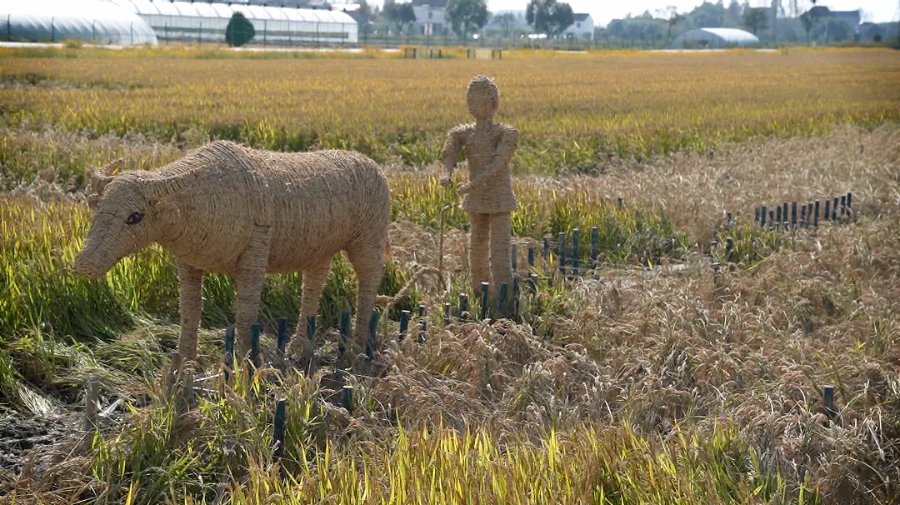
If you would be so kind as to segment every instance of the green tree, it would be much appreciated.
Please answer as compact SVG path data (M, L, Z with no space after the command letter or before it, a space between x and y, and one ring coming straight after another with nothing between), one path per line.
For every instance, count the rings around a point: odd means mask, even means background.
M234 12L226 27L225 37L228 44L233 47L239 47L249 42L255 35L255 30L252 23L240 12Z
M551 37L559 34L574 23L574 14L571 7L568 3L561 3L554 0L530 0L526 10L526 22L534 27L535 32L540 33L544 33Z
M742 18L742 23L748 30L757 35L768 27L768 13L766 8L749 8L744 11Z
M397 27L398 33L403 33L407 24L415 23L416 18L412 4L408 2L406 3L398 3L391 1L393 2L385 2L383 12L386 19Z
M469 33L480 30L486 23L488 19L488 10L485 0L449 0L447 5L445 14L447 19L450 23L454 32L458 34L463 40L467 39Z

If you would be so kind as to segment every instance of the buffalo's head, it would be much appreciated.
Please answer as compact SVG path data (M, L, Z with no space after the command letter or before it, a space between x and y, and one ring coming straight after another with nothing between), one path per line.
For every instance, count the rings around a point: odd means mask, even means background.
M164 198L166 185L163 181L157 180L147 172L131 172L115 175L124 164L124 160L117 160L92 173L88 203L94 214L89 233L82 249L75 258L74 269L76 273L92 278L96 278L106 273L120 259L137 251L162 236L177 216L178 208L171 202Z

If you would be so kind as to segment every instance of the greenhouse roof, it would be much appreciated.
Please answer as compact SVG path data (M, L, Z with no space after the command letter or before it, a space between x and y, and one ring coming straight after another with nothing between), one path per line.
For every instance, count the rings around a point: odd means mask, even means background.
M136 14L144 16L151 15L214 18L230 18L234 12L240 12L249 19L262 20L295 21L328 23L355 24L355 20L345 12L315 9L301 9L254 5L234 5L200 2L136 0L113 0L118 4L124 7L132 9Z
M750 44L751 43L759 43L759 39L753 34L740 29L728 28L700 28L699 30L715 35L729 42Z
M102 0L43 0L39 2L31 0L5 0L0 3L0 12L7 24L6 30L11 38L38 41L56 41L68 38L105 43L130 44L157 44L157 39L151 27L131 9L118 6Z

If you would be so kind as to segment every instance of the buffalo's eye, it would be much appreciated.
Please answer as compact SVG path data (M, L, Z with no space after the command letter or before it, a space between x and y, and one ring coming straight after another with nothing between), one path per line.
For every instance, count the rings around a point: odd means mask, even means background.
M142 219L144 215L141 211L136 211L129 215L126 221L126 224L131 225L133 225L139 223Z

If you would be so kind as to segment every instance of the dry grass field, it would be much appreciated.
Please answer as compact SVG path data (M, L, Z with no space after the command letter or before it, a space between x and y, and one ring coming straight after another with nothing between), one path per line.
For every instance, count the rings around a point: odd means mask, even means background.
M12 503L486 503L509 504L742 503L898 503L900 474L900 131L900 57L882 50L791 50L784 52L515 54L502 61L409 61L392 58L227 58L217 52L60 50L0 52L0 491ZM329 371L337 367L335 326L340 309L353 299L352 272L344 259L335 261L325 294L317 339L321 370L314 375L265 369L251 381L220 378L223 327L231 321L232 281L216 276L205 283L200 362L209 390L189 402L163 393L159 377L177 340L177 286L171 258L155 247L125 259L100 282L77 278L69 269L91 219L82 193L85 171L121 155L131 168L157 168L210 138L226 138L273 149L352 148L383 162L393 190L392 258L381 292L393 293L418 266L437 264L439 209L458 200L436 181L438 151L447 128L466 119L462 90L478 71L496 76L502 90L501 120L519 127L523 140L512 166L520 208L512 217L522 269L526 249L547 236L598 226L601 238L598 268L564 281L539 259L537 295L523 296L520 321L442 321L441 307L466 289L466 215L450 211L444 252L450 288L426 279L402 304L429 307L424 344L411 337L398 344L396 313L382 318L383 351L370 368L353 368L351 408L330 398ZM755 206L832 197L849 191L854 195L853 219L793 231L764 230L752 224ZM271 276L264 292L264 347L270 356L276 317L296 325L297 276ZM98 377L103 408L115 404L96 431L83 435L80 417L84 382ZM276 463L271 447L275 399L288 400L284 456ZM824 409L823 386L834 385L836 414Z

